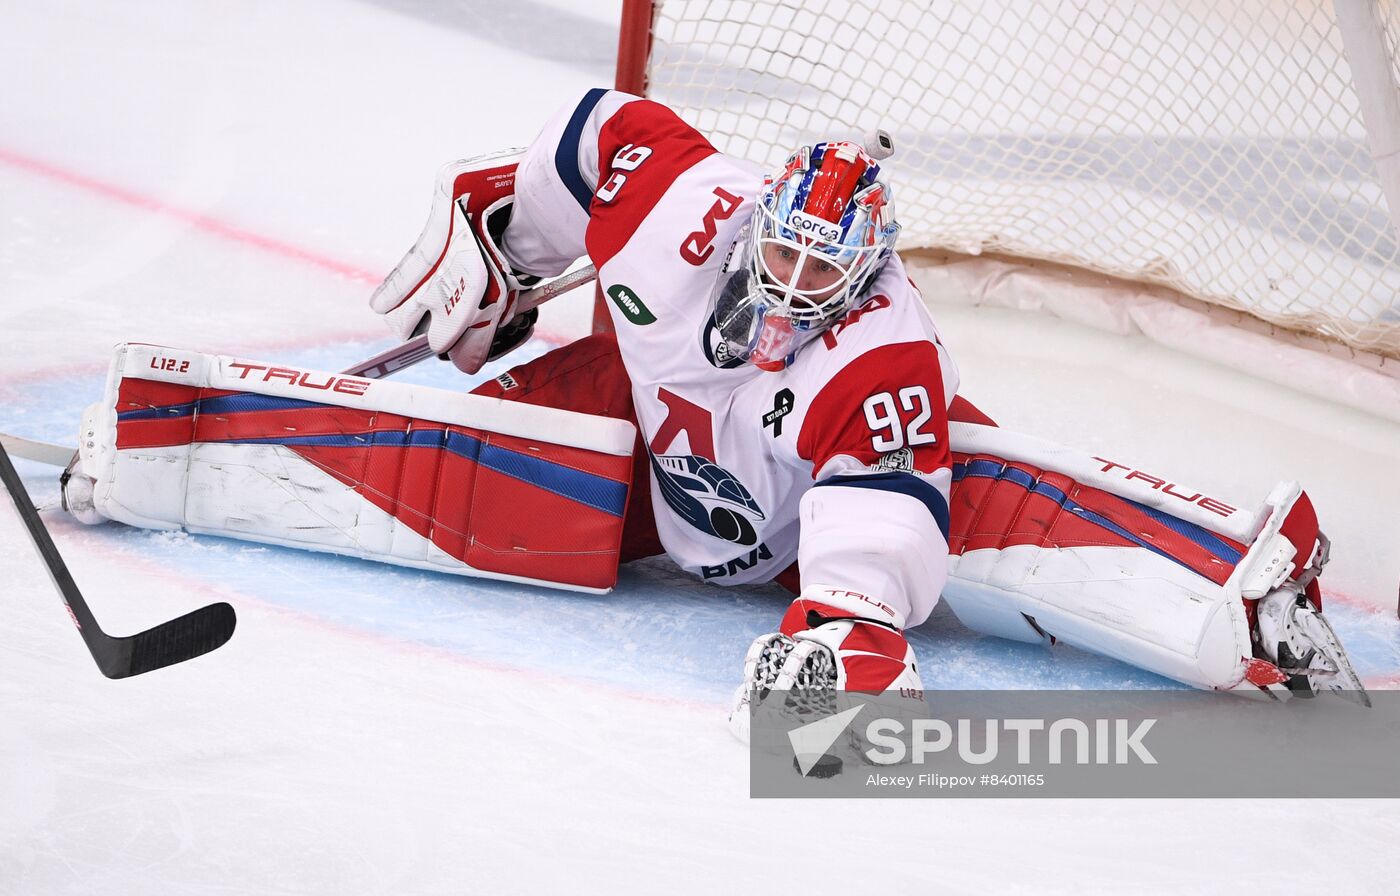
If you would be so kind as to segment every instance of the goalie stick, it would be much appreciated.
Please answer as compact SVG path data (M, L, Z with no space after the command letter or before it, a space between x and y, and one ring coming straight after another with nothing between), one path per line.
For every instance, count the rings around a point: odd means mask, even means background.
M114 679L129 677L188 660L216 649L229 640L235 628L236 618L233 608L225 601L209 605L150 629L125 637L110 636L101 630L24 487L4 447L0 445L0 477L73 620L98 667L105 676Z

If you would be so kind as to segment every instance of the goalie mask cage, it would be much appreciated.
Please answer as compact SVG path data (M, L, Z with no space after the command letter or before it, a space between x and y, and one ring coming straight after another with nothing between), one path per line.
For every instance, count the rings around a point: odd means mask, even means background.
M1184 0L1145 4L1084 0L1025 2L941 0L625 0L617 86L665 102L726 152L774 167L797 145L817 139L857 137L878 126L894 134L897 154L890 160L903 253L1011 256L1166 288L1193 307L1235 309L1274 335L1363 360L1392 383L1400 363L1400 246L1390 208L1400 209L1400 106L1396 55L1400 13L1394 0L1238 0L1229 4Z

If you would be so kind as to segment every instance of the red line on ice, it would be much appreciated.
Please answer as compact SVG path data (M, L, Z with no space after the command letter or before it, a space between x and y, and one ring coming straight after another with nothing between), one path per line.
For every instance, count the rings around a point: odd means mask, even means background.
M226 223L210 216L178 207L155 198L35 159L0 148L0 163L99 195L105 198L150 212L183 221L193 227L226 239L322 268L351 279L377 284L383 279L380 275L294 245Z

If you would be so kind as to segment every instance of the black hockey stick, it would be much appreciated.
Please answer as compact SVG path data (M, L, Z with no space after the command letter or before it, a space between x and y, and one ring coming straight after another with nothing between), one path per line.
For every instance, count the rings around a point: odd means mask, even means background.
M236 618L233 608L224 602L209 605L145 631L127 637L112 637L100 629L44 524L38 515L4 447L0 444L0 479L8 491L72 618L101 672L112 679L129 677L188 660L218 648L229 640L235 628Z

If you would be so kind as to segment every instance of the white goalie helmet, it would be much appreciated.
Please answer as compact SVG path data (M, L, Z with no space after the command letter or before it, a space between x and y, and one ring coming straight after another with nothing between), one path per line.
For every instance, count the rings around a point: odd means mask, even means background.
M866 290L893 250L899 226L894 220L892 190L879 177L879 165L868 151L851 142L823 142L794 151L781 171L766 178L750 220L741 235L712 295L713 320L728 358L746 361L764 370L779 371L789 364L796 352L866 298ZM888 136L878 132L881 147L890 149Z

